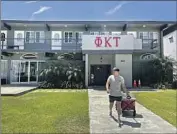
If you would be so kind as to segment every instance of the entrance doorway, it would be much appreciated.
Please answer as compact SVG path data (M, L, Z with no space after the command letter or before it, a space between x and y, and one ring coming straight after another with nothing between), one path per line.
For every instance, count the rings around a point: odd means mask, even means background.
M104 86L106 82L108 77L111 73L111 65L91 65L91 75L90 79L91 77L90 83L91 85L100 86Z
M31 83L37 83L38 81L38 71L40 70L39 66L42 65L40 64L45 62L43 61L33 61L17 60L13 60L11 63L11 84L15 84L26 83L30 84Z

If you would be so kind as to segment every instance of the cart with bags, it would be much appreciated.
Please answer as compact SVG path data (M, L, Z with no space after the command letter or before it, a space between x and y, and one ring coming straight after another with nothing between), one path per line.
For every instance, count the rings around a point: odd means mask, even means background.
M132 111L133 113L134 118L136 116L136 112L135 103L136 99L134 98L123 98L121 103L122 113L124 113L124 111Z
M136 99L135 98L131 98L130 96L128 97L123 97L122 102L121 100L121 105L122 113L124 114L125 111L132 111L133 113L134 118L136 115L136 110L135 105ZM116 108L117 110L117 107Z

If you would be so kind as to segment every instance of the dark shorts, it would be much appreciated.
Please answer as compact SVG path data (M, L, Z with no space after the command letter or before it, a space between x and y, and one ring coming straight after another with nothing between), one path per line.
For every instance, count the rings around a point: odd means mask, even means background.
M116 96L118 97L112 96L109 95L109 102L120 101L122 101L122 96Z

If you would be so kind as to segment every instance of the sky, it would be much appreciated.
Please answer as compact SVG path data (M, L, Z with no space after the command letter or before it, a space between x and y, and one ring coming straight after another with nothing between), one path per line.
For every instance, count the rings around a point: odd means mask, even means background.
M152 21L177 21L177 1L142 1L144 2L136 1L25 1L3 1L1 7L2 7L1 14L1 19L30 20L48 20L46 21L55 20L113 20L122 21L120 20L127 21L137 21L137 20L141 21L145 20Z

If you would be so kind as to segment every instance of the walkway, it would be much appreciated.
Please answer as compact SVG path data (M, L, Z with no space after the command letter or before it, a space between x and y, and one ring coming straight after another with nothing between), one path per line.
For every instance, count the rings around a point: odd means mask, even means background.
M2 85L1 88L1 95L4 96L16 96L21 95L34 90L36 87L37 86L31 85L32 86L28 85L29 86L23 85Z
M156 115L141 105L137 103L136 102L136 106L137 116L134 118L131 116L122 117L123 125L120 129L117 124L116 121L117 117L116 115L116 111L114 110L113 114L115 118L114 119L108 116L109 111L108 110L108 97L105 91L101 91L97 90L89 89L89 101L90 107L89 105L90 115L90 132L93 133L176 133L176 128L172 126L172 125L165 121L160 117Z

